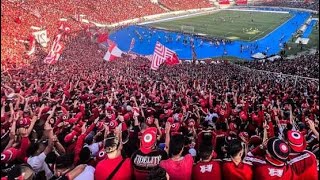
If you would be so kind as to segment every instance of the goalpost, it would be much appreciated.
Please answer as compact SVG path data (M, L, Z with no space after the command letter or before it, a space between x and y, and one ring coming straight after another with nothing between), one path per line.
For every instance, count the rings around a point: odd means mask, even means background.
M182 25L181 28L182 33L183 32L190 33L194 33L194 26Z

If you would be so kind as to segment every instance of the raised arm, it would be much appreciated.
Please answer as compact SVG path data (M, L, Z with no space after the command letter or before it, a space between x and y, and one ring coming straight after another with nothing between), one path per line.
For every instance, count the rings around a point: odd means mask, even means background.
M318 141L319 141L319 132L316 130L314 122L308 118L307 119L307 123L309 126L309 127L315 135L316 136Z
M166 122L165 127L165 136L166 134L165 143L165 149L164 149L167 153L168 154L169 154L169 150L170 138L170 134L171 124L168 122Z

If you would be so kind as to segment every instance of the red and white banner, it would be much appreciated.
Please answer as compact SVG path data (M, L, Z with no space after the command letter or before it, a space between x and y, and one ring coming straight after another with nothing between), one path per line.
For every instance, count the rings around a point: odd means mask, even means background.
M247 5L247 0L236 0L236 4L239 5Z
M152 56L151 69L154 70L158 70L161 64L165 62L167 59L172 58L175 53L175 52L166 47L159 42L157 42L155 47L153 57Z
M49 40L48 36L47 35L47 30L40 30L42 31L37 31L32 33L38 43L43 47L47 47Z
M117 46L113 41L109 40L108 41L109 46L108 50L105 55L103 59L107 61L114 61L117 57L121 57L122 53L123 53Z
M47 56L44 60L44 63L51 64L55 64L59 59L62 52L64 48L64 46L60 41L63 35L63 33L59 33L61 34L58 34L55 38L51 47L51 49Z
M226 5L230 4L229 0L219 0L219 4L222 5Z

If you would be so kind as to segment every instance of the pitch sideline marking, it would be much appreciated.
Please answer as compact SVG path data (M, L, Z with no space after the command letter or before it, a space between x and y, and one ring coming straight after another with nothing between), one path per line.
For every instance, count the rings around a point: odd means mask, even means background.
M296 15L293 16L283 23L276 28L272 31L270 32L266 35L256 40L257 41L262 39L268 36L278 29L282 26L288 22L292 19L295 18Z

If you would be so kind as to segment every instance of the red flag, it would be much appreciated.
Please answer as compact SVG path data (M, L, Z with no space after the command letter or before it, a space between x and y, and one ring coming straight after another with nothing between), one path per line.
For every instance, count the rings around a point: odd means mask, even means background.
M172 57L167 58L166 63L166 65L171 66L178 64L179 64L179 59L176 54L173 54Z
M100 43L104 42L108 40L108 33L103 33L99 35L97 41L99 43Z

